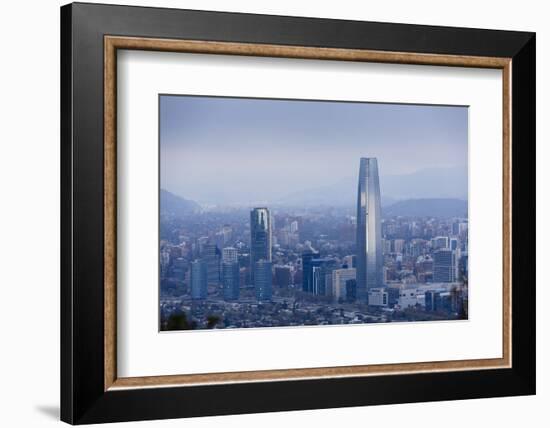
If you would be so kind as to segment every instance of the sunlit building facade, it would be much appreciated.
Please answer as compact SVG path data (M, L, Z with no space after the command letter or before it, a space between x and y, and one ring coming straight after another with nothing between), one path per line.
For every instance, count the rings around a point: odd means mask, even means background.
M257 262L261 260L272 262L272 233L271 216L268 208L263 207L261 208L254 208L250 213L250 268L253 279L256 261Z
M356 292L358 301L367 301L368 289L383 287L383 262L382 247L381 206L378 166L376 158L361 158L360 163L357 206L357 234L356 241L357 251L356 274L357 288Z

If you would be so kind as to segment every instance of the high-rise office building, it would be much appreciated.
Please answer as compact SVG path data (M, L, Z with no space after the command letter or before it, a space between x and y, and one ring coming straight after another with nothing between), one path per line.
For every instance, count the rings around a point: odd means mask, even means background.
M219 285L220 281L220 260L221 256L220 251L216 244L208 243L203 245L203 249L201 255L201 259L206 263L207 267L207 280L208 284L215 285Z
M459 242L457 238L450 238L449 244L449 248L454 251L455 250L459 249Z
M426 246L426 241L425 241L421 239L412 239L408 244L408 248L407 252L409 256L413 257L417 257L421 255L425 254Z
M401 290L401 284L394 284L387 287L386 286L386 291L388 294L388 306L392 308L396 305L398 304L400 294Z
M465 253L461 253L459 260L459 270L460 274L459 278L462 278L462 276L468 276L468 254L466 251Z
M381 241L382 237L381 218L381 201L377 158L361 158L360 162L357 207L357 235L356 239L357 253L357 271L356 276L357 288L356 292L358 301L366 302L369 288L378 288L383 286L383 258Z
M240 283L240 275L239 266L237 262L222 262L222 277L223 291L224 299L230 301L239 299L240 289L239 287Z
M232 226L227 224L223 226L220 232L222 236L222 242L224 246L231 240L233 231Z
M455 253L449 249L440 249L434 253L433 258L433 282L456 282L456 274L457 270L456 257Z
M192 299L205 299L207 296L207 265L203 260L197 259L191 263L190 277L191 287L191 295Z
M356 266L356 261L357 259L355 255L348 255L343 258L343 265L347 266L347 268L355 268Z
M458 221L454 221L451 226L451 233L454 235L458 235L459 233L459 223Z
M236 248L232 247L226 247L222 249L222 263L237 263L238 261L238 252Z
M274 266L274 270L275 284L279 287L284 288L288 288L292 283L292 271L291 266L279 266Z
M460 222L458 227L459 235L461 235L462 238L467 237L468 231L468 223L466 222Z
M250 265L252 280L254 279L255 264L260 260L271 262L272 258L271 249L272 251L272 229L270 211L264 207L262 208L254 208L250 213Z
M290 242L290 233L287 227L286 227L279 230L277 236L277 242L280 246L284 247L288 247Z
M195 243L195 248L194 250L196 254L200 254L203 251L204 245L209 243L209 239L208 236L202 236L198 238L197 239Z
M179 278L183 278L188 268L188 262L185 258L181 257L177 257L172 261L170 269L170 274L175 277Z
M427 290L425 293L425 310L429 312L432 311L437 311L441 309L441 295L438 291Z
M449 237L445 236L437 236L439 237L432 238L431 241L432 248L435 250L440 249L446 249L450 248L449 245Z
M369 295L368 301L369 305L374 306L379 306L384 307L388 306L388 293L385 288L369 288L368 293L368 297Z
M302 279L302 288L304 292L312 292L313 288L313 279L312 275L313 269L312 271L313 266L312 261L320 258L320 254L315 252L307 252L302 255L302 272L303 270Z
M332 296L332 271L337 268L336 261L333 259L322 258L324 259L313 259L311 274L312 280L312 288L311 292L315 295L322 296Z
M303 273L302 278L302 290L315 295L332 295L332 271L338 267L335 259L331 258L320 258L320 254L316 252L307 252L302 255L302 269Z
M336 269L332 271L332 296L337 303L341 298L344 302L347 298L347 293L346 284L348 280L352 279L356 279L356 268L347 267L349 268Z
M381 239L382 250L383 254L391 254L392 252L392 241L388 239Z
M346 281L346 301L349 302L355 302L356 300L356 294L357 284L356 279L351 279Z
M258 301L270 301L272 297L272 265L271 261L261 259L254 264L254 283L256 295Z
M394 252L396 253L403 254L404 252L405 244L405 240L403 239L395 239L394 242Z

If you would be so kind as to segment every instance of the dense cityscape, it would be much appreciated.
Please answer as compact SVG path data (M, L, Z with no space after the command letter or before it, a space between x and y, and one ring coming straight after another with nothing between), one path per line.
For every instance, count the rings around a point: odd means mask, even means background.
M466 215L448 216L385 215L381 205L377 160L373 158L360 158L356 209L341 207L242 206L224 207L190 207L186 210L173 210L161 203L160 232L160 330L268 327L468 319L468 223Z

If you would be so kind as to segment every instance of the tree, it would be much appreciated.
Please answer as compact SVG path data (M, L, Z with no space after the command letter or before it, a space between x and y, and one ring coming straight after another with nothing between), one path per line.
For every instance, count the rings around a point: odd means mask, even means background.
M187 319L187 315L183 312L177 312L179 313L174 313L170 315L167 321L166 320L165 330L169 331L180 330L191 330L197 327L195 321L189 322Z
M211 315L207 317L207 328L209 329L213 329L220 320L220 317L215 315Z

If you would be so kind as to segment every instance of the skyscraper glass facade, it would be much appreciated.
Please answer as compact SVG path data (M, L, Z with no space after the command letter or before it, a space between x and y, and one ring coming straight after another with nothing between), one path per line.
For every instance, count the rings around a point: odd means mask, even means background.
M202 260L196 260L191 263L190 281L191 283L191 295L192 299L206 299L207 295L207 264Z
M313 268L316 263L312 261L319 259L320 255L319 253L309 252L302 255L302 267L303 271L302 282L302 290L309 293L313 292Z
M256 297L258 301L270 301L272 297L272 262L264 260L260 260L255 263L254 276L254 284L256 293Z
M452 282L456 281L456 257L454 252L450 250L446 249L440 249L434 253L433 261L433 282Z
M222 275L223 293L224 299L229 301L234 300L238 300L240 292L239 285L240 280L239 267L238 263L234 262L223 262L222 265Z
M356 274L357 288L357 299L366 302L369 288L383 287L383 257L382 253L381 204L377 158L361 158L360 162L357 207L357 235L356 239L357 251L357 270Z
M203 246L203 249L201 255L201 259L206 263L207 267L207 280L208 284L217 285L220 283L220 265L221 253L219 249L216 244L208 243Z
M262 260L271 262L272 258L271 250L272 246L272 229L270 211L264 207L262 208L254 208L250 213L250 267L252 278L254 277L255 262Z
M222 251L222 262L225 263L237 263L238 261L238 252L236 248L232 247L224 247Z

